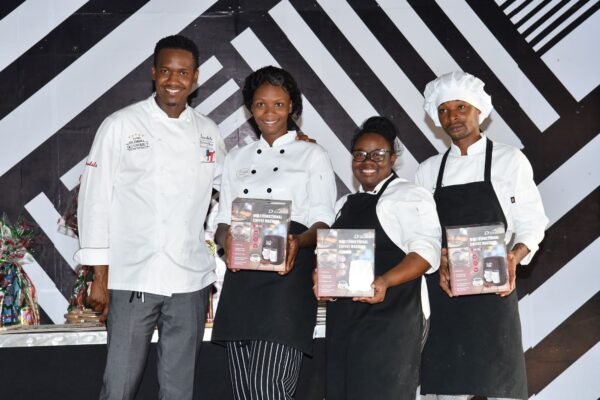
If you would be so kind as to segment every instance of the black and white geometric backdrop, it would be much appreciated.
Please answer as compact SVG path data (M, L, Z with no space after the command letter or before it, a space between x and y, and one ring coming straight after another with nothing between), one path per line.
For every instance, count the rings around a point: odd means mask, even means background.
M350 169L349 140L356 127L367 117L378 114L393 118L405 146L401 176L411 179L418 163L447 148L445 135L430 124L422 108L424 85L436 76L459 68L481 77L496 107L485 129L492 139L518 146L531 161L550 221L545 240L531 265L519 269L518 288L531 399L596 399L600 394L598 371L600 363L600 240L599 193L600 169L593 159L600 154L600 50L600 1L596 0L272 0L3 0L0 4L0 80L4 88L0 100L0 210L13 220L22 213L39 225L44 238L44 248L26 268L37 287L45 323L62 323L76 266L72 258L78 242L58 232L57 220L70 202L97 127L109 113L151 94L150 66L153 46L160 37L180 32L194 39L201 50L200 77L192 105L218 123L229 149L254 139L239 89L245 75L267 63L287 68L298 80L305 96L302 129L328 149L337 175L340 196L355 187Z

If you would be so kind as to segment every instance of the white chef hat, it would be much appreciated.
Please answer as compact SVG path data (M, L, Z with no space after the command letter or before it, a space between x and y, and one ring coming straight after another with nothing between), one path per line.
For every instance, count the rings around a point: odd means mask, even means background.
M440 104L448 101L459 100L467 102L475 107L480 111L479 118L480 125L486 117L489 115L493 108L491 97L483 89L485 84L478 78L468 73L460 71L456 71L445 74L430 82L426 85L424 93L424 109L434 122L436 126L441 127L438 115L438 108Z

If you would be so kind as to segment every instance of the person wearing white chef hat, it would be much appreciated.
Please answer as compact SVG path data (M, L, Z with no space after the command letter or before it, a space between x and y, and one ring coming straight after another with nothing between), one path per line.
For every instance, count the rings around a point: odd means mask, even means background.
M470 74L458 71L446 74L431 82L426 86L424 95L425 99L424 109L431 118L437 127L442 127L438 113L438 106L446 102L454 100L460 100L468 103L476 108L478 112L478 123L481 124L489 115L493 108L491 100L491 96L484 91L484 83L476 77Z
M507 254L509 290L496 294L453 297L450 285L445 230L442 230L442 258L438 272L427 277L431 306L430 333L422 355L421 376L421 394L436 394L438 400L465 400L477 396L485 396L491 399L528 399L527 384L515 281L516 265L529 263L544 235L544 229L548 222L533 175L532 167L526 157L516 148L492 141L481 132L480 125L489 115L493 107L490 95L484 91L484 83L473 75L459 71L443 75L427 84L424 93L424 109L436 125L444 130L451 139L450 148L445 153L431 157L420 165L416 174L416 182L433 193L442 227L502 223L506 230L506 240L513 238Z

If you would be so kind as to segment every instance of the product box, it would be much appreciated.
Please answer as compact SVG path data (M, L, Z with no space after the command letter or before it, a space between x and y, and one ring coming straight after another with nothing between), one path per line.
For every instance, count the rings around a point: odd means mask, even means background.
M446 227L451 290L454 296L502 292L509 289L507 253L505 243L505 230L503 224L499 224Z
M375 231L371 229L318 229L317 234L317 270L318 278L317 293L319 297L372 297L375 291L370 287L374 280L374 261Z
M232 239L230 263L232 268L271 271L284 271L285 267L288 229L291 217L291 201L285 201L247 198L236 198L232 204L232 217L231 228Z

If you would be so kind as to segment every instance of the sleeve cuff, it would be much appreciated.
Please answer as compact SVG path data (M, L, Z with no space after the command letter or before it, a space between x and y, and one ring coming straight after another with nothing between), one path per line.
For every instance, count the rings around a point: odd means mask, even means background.
M440 251L430 247L425 244L420 245L418 243L409 245L409 253L412 252L417 254L424 259L429 263L430 267L426 272L426 274L431 274L438 270L440 261Z
M528 254L521 260L520 265L526 265L530 263L533 257L537 251L539 247L538 246L535 242L536 241L526 237L515 237L514 242L514 244L521 243L523 244L530 250ZM510 250L512 249L508 249L506 250Z
M74 256L75 261L82 265L88 265L92 266L99 265L110 265L110 249L106 248L84 248L77 251Z
M328 225L329 226L331 226L335 220L335 215L332 213L324 213L316 215L311 215L309 221L309 228L313 225L318 222L322 222Z
M222 215L220 212L215 218L214 223L215 227L218 227L218 224L224 224L231 225L231 217L227 215Z

